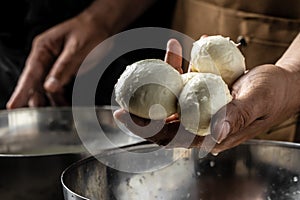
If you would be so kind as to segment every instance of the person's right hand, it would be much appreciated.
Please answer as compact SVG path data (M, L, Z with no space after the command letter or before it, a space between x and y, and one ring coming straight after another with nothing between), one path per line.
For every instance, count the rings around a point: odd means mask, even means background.
M110 36L120 31L132 22L149 7L154 3L154 0L95 0L93 3L77 16L48 30L35 38L33 43L32 48L24 69L18 81L18 83L7 105L7 109L29 106L43 106L48 99L54 105L64 105L67 103L64 98L64 87L72 78L77 72L82 62L90 51L98 44ZM95 62L100 61L99 54L104 55L110 47L103 48L102 52L97 52L97 61L90 61ZM80 72L85 71L80 68Z
M105 26L100 26L99 22L88 16L81 14L52 28L37 36L34 40L30 54L26 62L25 67L19 79L16 87L7 105L7 109L30 106L30 107L43 106L50 101L51 105L66 105L70 102L67 102L64 96L64 86L75 76L80 65L87 55L98 43L107 38L110 34Z

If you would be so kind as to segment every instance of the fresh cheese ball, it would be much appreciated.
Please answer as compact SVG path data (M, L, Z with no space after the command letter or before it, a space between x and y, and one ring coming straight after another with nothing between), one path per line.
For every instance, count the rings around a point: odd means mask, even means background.
M196 72L190 72L188 73L181 74L182 79L183 83L183 85L186 85L188 81L189 81L195 76L200 73Z
M230 38L219 35L203 37L194 43L191 53L191 58L190 65L191 71L209 73L220 75L227 84L230 85L240 76L243 74L246 69L245 64L245 58L237 47L237 44L230 40Z
M127 67L118 80L115 86L115 90L116 102L123 108L129 112L143 118L154 119L163 119L177 112L177 98L183 86L183 82L180 73L173 68L172 66L161 60L157 59L146 59L132 64Z
M208 127L209 129L210 122L212 115L216 113L220 108L232 100L228 87L219 75L208 73L193 73L191 79L185 84L179 97L179 106L178 110L181 122L185 129L195 134L202 136L209 134Z

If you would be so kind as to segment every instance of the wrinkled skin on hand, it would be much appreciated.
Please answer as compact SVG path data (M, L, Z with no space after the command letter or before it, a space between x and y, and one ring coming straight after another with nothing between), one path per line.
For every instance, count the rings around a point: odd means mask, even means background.
M56 26L37 36L34 40L30 54L26 62L25 67L19 79L16 87L7 105L8 109L30 106L30 107L43 106L48 102L54 106L64 106L69 104L65 98L64 91L66 84L70 82L77 72L83 73L91 68L102 59L98 56L105 56L113 44L109 44L106 48L97 53L97 58L89 59L89 63L85 69L79 68L82 62L91 50L97 45L108 37L120 31L135 20L141 14L155 2L154 0L95 0L92 4L78 15Z
M211 126L211 135L206 136L206 140L217 143L211 151L213 153L217 153L233 147L255 136L268 130L273 126L283 121L299 111L299 95L295 96L299 90L299 73L294 73L281 67L270 65L259 66L249 71L237 80L232 87L233 100L222 108L212 117ZM157 126L164 124L163 128L154 135L147 137L147 129L140 130L138 127L144 127L149 123L149 119L142 119L136 116L127 114L125 110L119 109L114 114L115 118L124 123L126 127L134 133L148 140L164 146L175 147L183 147L187 148L194 147L201 147L204 141L204 137L194 135L183 128L177 118L173 116L163 121L156 121L152 126L148 127L152 133L156 122ZM181 55L180 45L177 41L171 40L167 46L166 61L177 69L181 66L181 61L178 55ZM170 57L174 56L170 51L175 52L176 59ZM176 134L176 140L172 140ZM289 98L294 96L296 98Z
M219 152L235 146L255 136L268 130L272 127L279 124L293 115L299 109L297 106L297 98L288 98L293 96L294 90L290 86L290 77L293 75L284 69L274 65L262 65L251 70L240 78L233 86L232 90L233 100L217 112L212 119L212 129L211 129L213 136L220 144L216 145L214 151Z
M16 87L7 105L8 109L28 106L32 107L43 106L50 102L51 105L55 106L57 105L62 106L70 104L65 100L64 87L75 75L82 62L88 53L101 41L108 37L110 35L103 28L99 28L95 21L83 15L79 15L54 27L39 35L34 39L31 52L26 62L25 67L20 77Z

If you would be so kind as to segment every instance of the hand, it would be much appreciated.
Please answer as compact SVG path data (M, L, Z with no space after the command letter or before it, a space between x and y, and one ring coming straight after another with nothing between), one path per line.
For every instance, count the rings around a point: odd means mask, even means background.
M287 119L298 111L297 101L299 100L295 96L295 92L299 86L294 82L295 73L292 73L285 69L274 65L262 65L251 70L243 76L234 84L232 89L233 101L232 101L217 112L212 119L212 135L220 144L216 145L213 151L216 152L220 152L238 145L243 142L261 133L265 132L274 126Z
M52 105L68 105L69 102L66 101L64 93L64 88L75 75L82 62L90 51L100 42L109 36L109 32L105 30L105 26L101 27L98 21L96 22L91 18L81 14L50 29L39 35L34 39L31 52L26 62L25 67L20 77L17 85L7 105L8 109L28 106L32 107L39 106L44 106L48 101Z
M214 152L219 152L238 145L244 141L270 129L271 127L280 123L299 112L300 108L300 60L300 54L298 50L300 47L300 34L298 34L289 47L275 65L265 65L259 66L251 70L243 76L234 84L232 89L233 101L218 111L212 119L212 135L220 144L215 146Z
M298 98L288 98L294 96L295 87L299 87L293 81L298 78L293 73L280 67L273 65L263 65L250 70L235 83L232 88L233 99L230 103L219 110L213 117L211 123L211 135L204 137L197 136L187 131L182 127L176 115L169 118L164 121L152 121L149 127L150 120L140 118L136 116L129 114L124 110L117 110L114 114L115 118L124 123L126 127L134 133L148 140L156 143L160 145L167 145L171 147L201 147L202 144L209 145L216 143L213 148L203 146L213 153L217 153L233 147L261 133L262 133L296 113L299 109L297 105ZM181 46L177 41L171 40L168 44L167 48L166 61L180 71L181 67L181 51ZM154 133L157 127L163 127L157 134L149 136L149 132ZM177 56L169 52L176 52ZM207 141L203 144L204 139ZM142 128L147 126L147 129Z
M154 0L95 0L93 3L77 16L65 22L54 27L43 33L34 39L33 46L17 85L7 105L7 109L28 106L43 106L48 100L53 105L66 105L66 101L64 98L64 87L72 78L77 72L80 65L88 53L99 43L111 35L117 33L131 23L150 6L154 3ZM106 53L108 49L104 49L106 51L100 53ZM79 73L85 71L80 69Z
M129 113L123 109L121 109L114 112L114 117L125 125L130 131L139 136L155 143L166 146L173 147L187 147L185 148L194 147L198 147L202 144L203 137L197 136L185 130L181 125L177 115L173 115L165 120L152 120L141 118ZM182 65L182 48L177 40L171 39L167 45L167 50L165 58L165 62L169 63L171 65L178 71L183 74ZM159 126L161 129L157 130Z

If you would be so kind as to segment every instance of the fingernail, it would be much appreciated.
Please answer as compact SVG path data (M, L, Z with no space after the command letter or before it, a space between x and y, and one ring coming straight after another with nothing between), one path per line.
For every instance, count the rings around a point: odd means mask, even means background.
M50 92L56 92L60 90L61 89L61 85L59 80L52 76L48 78L45 83L44 86L45 89Z
M167 44L167 51L170 51L176 55L177 55L181 56L182 52L181 44L175 39L170 39Z
M215 135L216 137L213 136L213 138L217 143L221 143L228 135L230 131L230 125L229 123L225 121L226 122L223 122L220 129L218 131L218 127L216 131L218 133Z
M223 122L223 123L220 134L218 140L220 143L227 137L230 131L230 124L227 122Z
M126 113L124 110L116 110L113 114L114 118L121 122L121 123L125 123L126 121L126 115L125 117Z
M200 39L203 39L209 36L205 34L201 36Z

